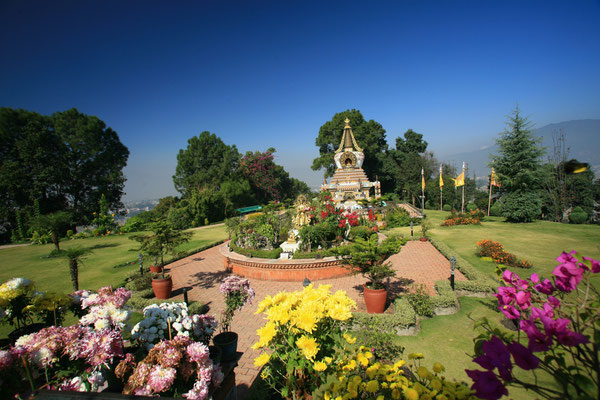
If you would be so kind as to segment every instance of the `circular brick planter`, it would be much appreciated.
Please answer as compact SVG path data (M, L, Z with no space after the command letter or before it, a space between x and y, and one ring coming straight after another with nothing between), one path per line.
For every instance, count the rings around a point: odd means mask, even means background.
M225 268L230 272L243 277L271 281L287 281L300 282L307 278L312 281L335 278L351 275L353 273L334 257L327 257L318 260L310 259L299 259L295 260L250 258L232 251L230 252L226 244L219 247L223 258Z

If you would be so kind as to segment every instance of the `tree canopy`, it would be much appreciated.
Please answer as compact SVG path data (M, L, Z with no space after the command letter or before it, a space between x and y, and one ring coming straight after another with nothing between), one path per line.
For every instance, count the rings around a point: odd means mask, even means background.
M118 213L123 207L121 200L125 179L122 170L125 166L130 152L120 141L117 133L97 117L84 114L75 109L55 113L49 117L31 111L0 108L0 241L6 240L6 234L15 227L15 213L22 213L31 225L33 221L33 206L36 201L42 214L67 210L73 215L73 225L88 222L102 195L106 196L110 208Z

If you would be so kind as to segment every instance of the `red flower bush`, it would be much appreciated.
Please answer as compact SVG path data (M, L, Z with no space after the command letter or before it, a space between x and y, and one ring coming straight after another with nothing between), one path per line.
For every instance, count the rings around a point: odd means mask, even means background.
M514 254L505 251L503 245L496 241L492 241L484 238L484 240L477 242L478 249L476 254L481 257L490 257L497 264L505 265L510 267L525 268L531 268L532 264L526 259L522 260L517 258Z

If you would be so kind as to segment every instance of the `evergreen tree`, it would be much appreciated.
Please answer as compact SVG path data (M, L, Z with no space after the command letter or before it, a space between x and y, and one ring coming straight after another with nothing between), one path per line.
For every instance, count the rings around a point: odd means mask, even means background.
M534 137L531 130L533 124L526 118L522 116L518 105L508 118L507 127L496 141L499 147L499 155L494 156L493 165L502 183L501 191L502 197L502 214L509 222L530 222L539 217L541 209L541 190L544 184L543 171L540 159L545 152L539 145L539 138Z

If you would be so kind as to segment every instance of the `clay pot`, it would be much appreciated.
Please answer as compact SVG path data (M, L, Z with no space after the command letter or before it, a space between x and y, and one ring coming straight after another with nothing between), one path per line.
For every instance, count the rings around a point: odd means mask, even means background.
M163 279L159 278L152 278L152 286L156 299L167 299L171 297L172 289L172 281L171 276Z
M150 272L154 273L158 273L162 272L163 267L161 266L149 266Z
M363 293L364 299L368 314L369 313L384 313L387 299L387 289L372 289L368 288L365 283Z
M427 242L429 240L425 237L420 237L420 239L419 240L423 242Z

